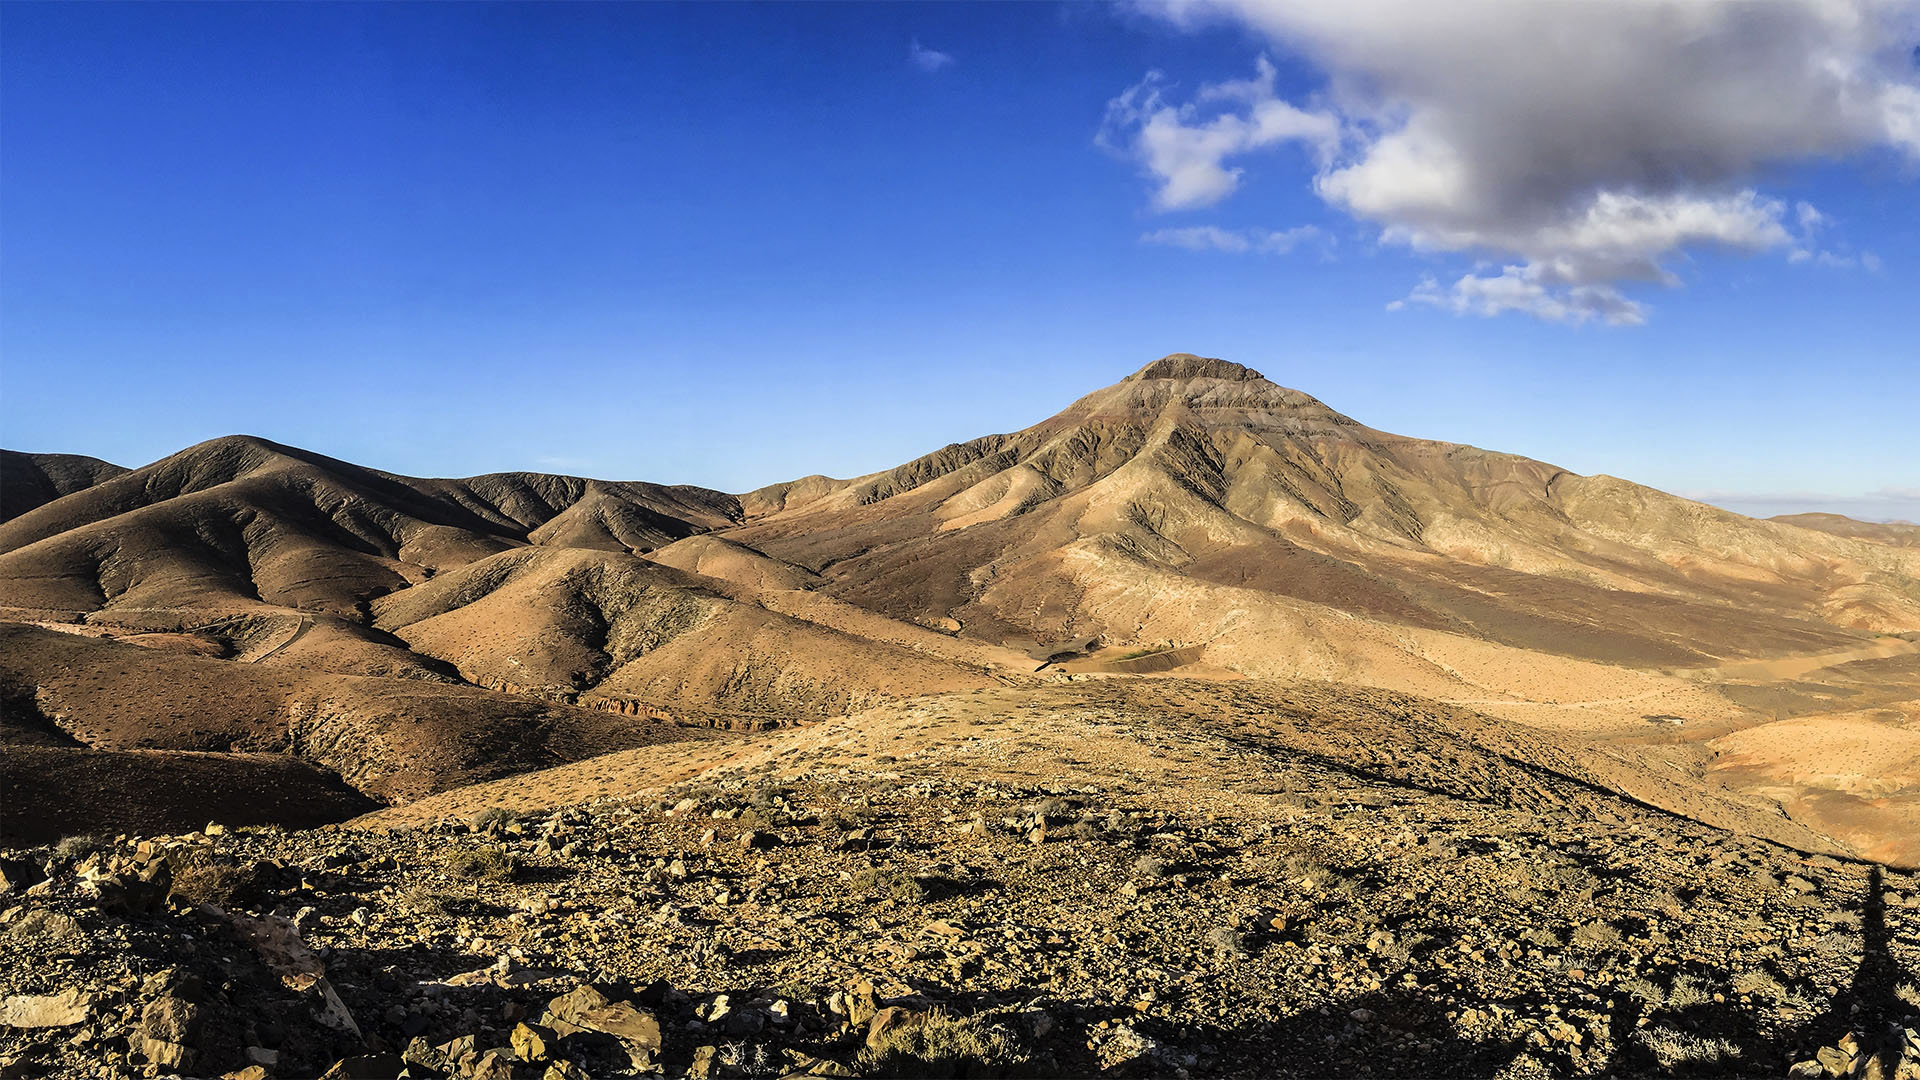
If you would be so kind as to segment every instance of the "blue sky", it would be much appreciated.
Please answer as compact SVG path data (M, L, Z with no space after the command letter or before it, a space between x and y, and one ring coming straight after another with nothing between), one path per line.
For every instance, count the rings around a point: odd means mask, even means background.
M948 442L1025 426L1168 351L1237 359L1379 428L1507 450L1767 513L1817 508L1920 520L1920 358L1911 315L1920 280L1914 153L1871 132L1769 134L1788 155L1716 153L1714 176L1680 162L1678 188L1589 161L1554 192L1626 185L1668 221L1707 215L1712 230L1629 240L1596 247L1551 217L1517 221L1515 176L1535 180L1554 147L1479 176L1446 207L1413 206L1380 170L1380 116L1424 117L1471 149L1472 88L1416 92L1375 112L1348 86L1444 85L1397 74L1454 62L1363 39L1366 57L1402 57L1386 72L1351 66L1353 28L1297 25L1229 4L1209 20L1086 5L7 5L0 18L0 445L143 463L210 436L246 431L401 473L445 476L525 468L746 489L813 471L846 476L888 467ZM1279 113L1328 136L1245 134ZM1289 250L1219 250L1280 232Z

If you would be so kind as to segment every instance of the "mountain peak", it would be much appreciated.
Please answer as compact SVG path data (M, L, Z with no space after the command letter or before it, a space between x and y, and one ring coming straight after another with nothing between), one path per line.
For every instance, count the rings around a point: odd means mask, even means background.
M1258 381L1263 379L1261 373L1239 364L1216 358L1203 357L1188 353L1173 353L1150 363L1123 381L1166 380L1182 380L1205 378L1233 381Z

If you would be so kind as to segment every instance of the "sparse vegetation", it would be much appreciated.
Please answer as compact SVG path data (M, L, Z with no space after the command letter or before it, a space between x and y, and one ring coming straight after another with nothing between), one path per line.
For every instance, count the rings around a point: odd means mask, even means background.
M1611 924L1603 921L1596 920L1580 924L1574 930L1570 939L1572 947L1590 953L1595 953L1618 947L1621 943L1622 937L1618 929Z
M919 1020L881 1033L858 1055L854 1066L865 1075L884 1077L1004 1077L1024 1075L1034 1064L1034 1055L1009 1027L969 1017L959 1017L937 1010Z
M1143 855L1133 862L1133 872L1136 877L1147 879L1158 879L1171 876L1173 872L1170 864L1160 857L1153 855Z
M470 819L469 824L474 831L484 831L495 826L504 827L517 821L519 816L516 812L496 806L481 810Z
M227 909L233 908L258 892L258 882L252 869L214 858L202 852L191 852L168 857L172 894L195 904L208 904Z
M488 845L479 847L457 848L446 856L446 869L456 877L477 881L504 882L512 880L517 870L517 860L508 852L497 846Z
M77 861L106 849L112 844L109 838L88 834L65 836L54 845L53 854L63 860Z
M1653 1026L1636 1031L1635 1037L1663 1068L1672 1069L1693 1065L1719 1064L1737 1060L1742 1056L1738 1045L1726 1039L1679 1031L1663 1026Z

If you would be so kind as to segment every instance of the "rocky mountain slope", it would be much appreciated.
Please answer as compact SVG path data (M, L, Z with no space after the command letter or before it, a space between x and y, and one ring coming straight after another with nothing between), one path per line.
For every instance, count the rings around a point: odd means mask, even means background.
M1606 790L1536 735L1382 694L1168 681L1144 701L1116 681L940 698L773 734L750 754L708 744L507 778L320 831L221 828L1 854L0 943L21 962L0 966L0 1067L22 1076L443 1077L1220 1076L1875 1076L1906 1080L1920 1071L1920 878L1712 829Z
M1523 726L1586 763L1591 782L1746 830L1785 812L1803 847L1920 860L1920 761L1909 732L1920 707L1920 551L1851 529L1748 519L1605 476L1584 477L1526 458L1382 433L1236 363L1175 353L1021 431L950 446L892 470L846 481L814 476L736 496L700 489L515 472L455 480L405 478L247 436L214 440L130 472L89 459L24 454L6 458L10 519L0 523L0 615L6 618L4 739L80 762L50 778L121 768L139 776L169 753L236 755L236 772L279 777L316 800L302 811L266 797L267 784L235 784L233 821L306 820L339 810L341 791L390 804L596 756L851 715L932 694L987 693L1089 679L1317 682L1418 695L1430 709L1462 707ZM79 798L59 787L31 829L56 829ZM261 772L247 755L293 755L305 773Z
M741 497L748 520L725 537L822 575L830 592L890 614L936 624L952 619L983 636L1098 637L1116 643L1211 639L1224 631L1224 613L1251 598L1277 610L1331 608L1385 625L1464 636L1517 648L1640 666L1678 666L1731 657L1838 647L1859 634L1920 627L1920 557L1846 537L1742 517L1608 477L1583 477L1527 458L1381 433L1237 364L1179 354L1161 360L1026 430L951 446L888 472L844 482L785 485ZM1201 610L1178 619L1126 598L1123 590L1163 586L1210 596L1181 604Z

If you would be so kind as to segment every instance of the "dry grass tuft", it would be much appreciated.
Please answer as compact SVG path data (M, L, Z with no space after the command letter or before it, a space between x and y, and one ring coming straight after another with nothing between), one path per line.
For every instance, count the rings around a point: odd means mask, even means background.
M863 1075L887 1077L1009 1077L1029 1074L1035 1064L1033 1055L1009 1027L970 1017L958 1017L936 1010L919 1023L886 1031L874 1037L856 1059L855 1066Z
M504 882L511 881L518 868L516 861L511 854L496 846L456 849L447 855L446 870L457 877L478 881Z

